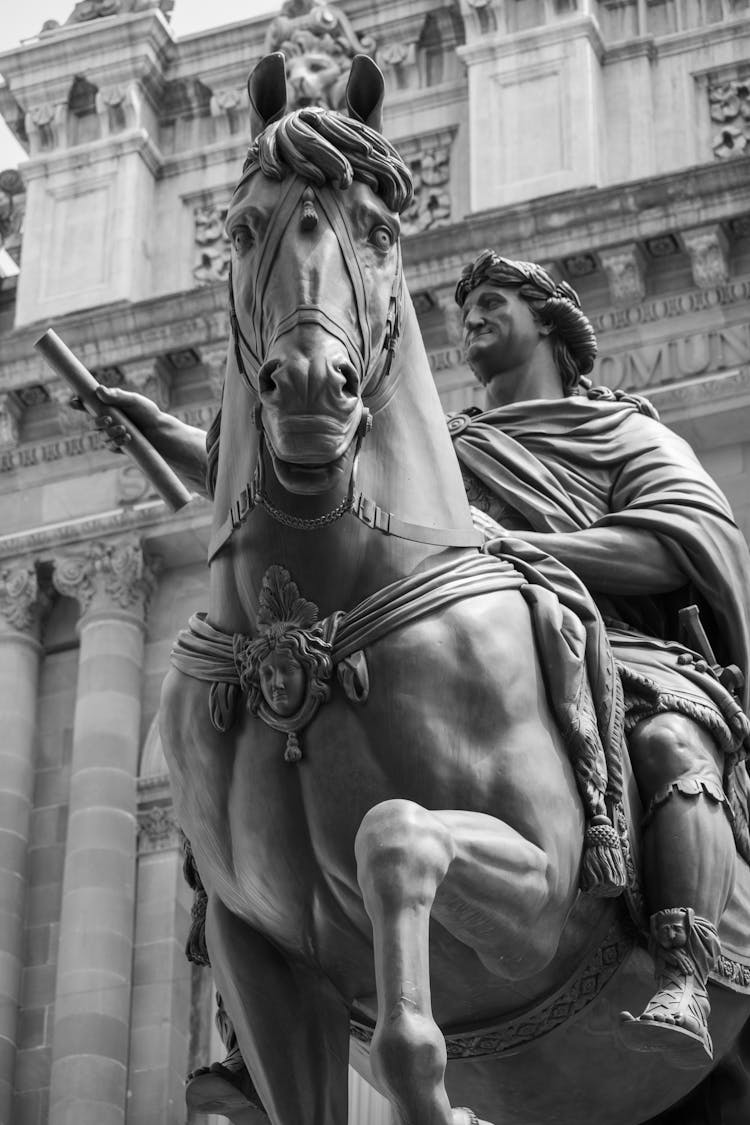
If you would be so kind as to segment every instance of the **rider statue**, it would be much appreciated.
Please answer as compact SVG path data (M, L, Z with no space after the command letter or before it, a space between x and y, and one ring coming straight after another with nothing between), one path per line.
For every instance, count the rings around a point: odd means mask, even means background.
M460 416L451 426L471 502L503 526L486 547L491 553L513 553L512 540L523 540L560 560L586 584L603 617L625 690L627 741L643 809L643 880L658 987L639 1018L623 1013L625 1042L639 1049L667 1048L672 1035L696 1036L711 1058L706 981L720 954L717 927L733 887L737 847L749 859L744 784L743 744L750 728L740 704L742 674L717 663L747 665L750 620L746 603L750 555L724 498L683 441L659 423L651 405L639 397L593 388L585 376L593 367L597 340L574 291L533 263L509 261L486 249L463 272L456 290L468 363L487 393L485 412ZM680 637L678 611L697 602L711 638L703 652L696 634Z
M690 1036L712 1057L706 982L720 955L717 928L733 887L737 851L750 862L744 744L750 733L740 669L749 667L750 619L745 600L750 583L750 555L722 494L681 439L659 423L652 407L643 398L592 387L588 378L596 352L596 339L575 292L533 263L509 261L486 249L464 270L457 288L468 364L486 390L486 409L452 417L450 427L470 498L489 532L488 551L507 555L529 543L569 567L588 588L602 615L625 690L627 743L643 810L643 880L657 988L640 1016L623 1013L622 1038L633 1048L670 1050L670 1040ZM199 491L206 493L206 434L165 414L142 396L101 388L101 399L124 410L176 470ZM123 430L100 419L114 444L123 442Z

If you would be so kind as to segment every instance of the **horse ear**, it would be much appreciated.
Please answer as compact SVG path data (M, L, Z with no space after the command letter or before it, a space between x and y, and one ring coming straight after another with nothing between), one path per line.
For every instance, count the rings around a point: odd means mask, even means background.
M384 91L384 79L381 71L374 61L366 55L358 54L353 60L345 95L347 109L350 116L361 121L378 132L382 132L382 111Z
M284 55L280 52L275 52L262 58L250 75L247 86L250 101L251 137L253 141L266 126L282 117L286 109L287 95Z

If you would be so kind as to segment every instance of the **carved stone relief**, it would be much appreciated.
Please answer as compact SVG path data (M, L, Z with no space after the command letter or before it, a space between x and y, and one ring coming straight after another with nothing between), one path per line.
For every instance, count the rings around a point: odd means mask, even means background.
M95 104L101 127L101 135L105 137L129 128L139 127L142 122L143 98L137 82L129 82L98 89L95 98Z
M16 401L10 393L0 393L0 450L7 450L12 449L19 443L19 431L20 409Z
M230 244L225 231L227 208L226 204L220 205L212 201L198 205L193 208L194 228L194 241L196 249L193 277L199 286L227 280L230 260Z
M0 566L0 616L14 631L31 634L37 630L41 605L36 568L31 560L23 560Z
M24 124L29 143L29 149L32 156L41 152L50 151L56 148L65 146L67 138L67 106L63 103L55 104L48 102L33 107L26 113Z
M20 250L20 245L25 204L25 187L20 174L16 169L11 168L0 172L0 247L4 246L11 254L15 248Z
M61 432L65 434L77 433L88 428L89 424L87 417L82 411L76 410L70 405L71 399L71 389L62 379L45 385L50 397L57 407L57 417Z
M693 279L696 285L704 290L727 282L730 276L728 257L728 239L718 224L711 225L682 232L682 240L690 257Z
M639 246L635 243L600 251L599 258L607 276L612 302L618 305L629 305L640 302L646 294L645 275L645 262L643 254Z
M446 132L435 136L426 138L419 148L407 144L401 145L404 156L412 170L414 181L414 200L402 215L402 233L406 235L422 232L451 221L452 207L450 188L450 167L452 132Z
M368 36L358 35L343 11L320 0L286 0L278 17L270 22L264 46L264 55L279 50L285 55L288 90L288 110L309 105L318 105L333 109L342 109L345 90L352 59L359 53L374 55L376 42Z
M750 150L750 79L713 82L709 86L708 91L711 119L718 127L713 139L713 152L716 159L727 159L741 155Z
M165 410L169 407L171 395L171 381L169 372L162 358L158 357L146 359L125 365L124 373L124 383L127 389L145 395L154 401L160 408Z
M231 87L213 90L210 102L210 114L225 135L233 135L240 134L245 128L248 106L247 94L245 88Z

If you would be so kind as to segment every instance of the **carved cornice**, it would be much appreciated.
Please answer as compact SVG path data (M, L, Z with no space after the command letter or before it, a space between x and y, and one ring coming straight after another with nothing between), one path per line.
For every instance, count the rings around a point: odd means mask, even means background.
M12 631L34 637L37 633L41 612L45 605L46 600L39 589L36 567L31 559L0 565L0 617Z
M747 213L747 161L740 160L704 165L690 170L603 188L580 189L467 216L460 222L424 232L404 240L404 259L409 285L415 290L454 283L462 265L486 246L502 246L505 255L533 260L563 258L582 250L638 242L702 225L729 221Z
M173 351L177 339L182 347L200 347L205 340L229 339L229 327L226 286L209 286L184 293L155 298L118 308L104 307L69 314L57 320L56 329L68 345L91 371L117 364L146 361L149 357ZM39 359L33 347L40 328L36 325L11 332L3 336L3 348L0 363L0 390L15 390L32 383L53 382L54 376Z
M678 317L691 317L696 313L715 308L743 305L750 299L750 278L740 278L721 285L653 298L639 304L631 304L622 308L591 315L590 319L597 335Z
M62 552L55 555L52 583L60 594L78 599L83 617L119 610L140 618L144 618L150 596L155 586L159 565L155 560L146 560L139 537L129 537L118 540L90 542L78 551Z

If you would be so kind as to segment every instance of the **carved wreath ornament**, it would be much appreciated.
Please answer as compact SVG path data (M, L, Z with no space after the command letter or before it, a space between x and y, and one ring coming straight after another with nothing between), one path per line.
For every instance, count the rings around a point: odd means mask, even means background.
M258 636L252 639L237 633L234 638L234 657L242 691L247 697L247 708L274 729L287 734L285 761L298 762L302 755L297 733L313 718L321 704L327 701L331 695L330 678L333 670L332 637L340 613L320 623L317 606L300 595L298 587L285 568L274 564L264 575L259 601Z

